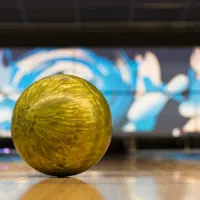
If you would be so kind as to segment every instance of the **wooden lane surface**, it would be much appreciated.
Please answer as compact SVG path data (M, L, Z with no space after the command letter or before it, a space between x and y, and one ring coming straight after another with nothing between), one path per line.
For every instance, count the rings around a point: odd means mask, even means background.
M200 195L200 161L183 161L161 160L137 160L133 158L115 157L102 160L100 163L88 171L76 176L69 178L54 178L46 176L35 171L19 159L12 159L4 157L4 159L0 159L0 200L84 200L166 200L198 200Z

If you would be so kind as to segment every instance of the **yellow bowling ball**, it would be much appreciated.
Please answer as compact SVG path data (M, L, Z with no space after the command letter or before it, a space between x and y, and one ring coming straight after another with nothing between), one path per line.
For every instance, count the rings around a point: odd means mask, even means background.
M36 170L49 175L60 176L68 176L80 173L88 169L97 163L104 155L110 143L112 132L112 124L111 113L107 102L99 90L90 83L85 80L75 76L69 75L54 75L38 80L26 89L19 98L13 111L11 131L14 144L18 152L25 161Z

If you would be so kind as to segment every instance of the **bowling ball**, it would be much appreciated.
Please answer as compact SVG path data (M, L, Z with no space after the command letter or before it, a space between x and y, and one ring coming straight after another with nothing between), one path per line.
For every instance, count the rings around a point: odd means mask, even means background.
M83 79L72 75L68 75L60 74L46 77L35 82L24 91L16 103L13 113L11 127L11 131L14 144L21 157L31 166L35 169L45 174L57 176L68 176L80 173L88 169L97 163L104 155L111 141L112 129L112 122L110 109L104 97L97 88L90 83Z
M80 180L72 178L62 179L54 179L50 178L52 179L47 179L40 182L36 184L23 194L20 200L47 200L45 199L52 200L61 200L65 199L76 200L90 200L88 199L102 200L104 199L100 193L94 188L90 185Z

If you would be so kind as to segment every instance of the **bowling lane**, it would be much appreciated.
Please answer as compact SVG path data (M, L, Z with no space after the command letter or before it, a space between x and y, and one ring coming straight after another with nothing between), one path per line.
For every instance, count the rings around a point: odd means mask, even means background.
M15 154L0 155L0 200L61 200L65 199L74 200L160 200L196 200L200 194L200 160L198 162L199 154L183 156L184 154L177 153L175 154L171 152L163 156L162 153L153 156L149 153L140 153L130 157L120 156L106 157L97 165L88 171L70 178L53 178L39 173L32 169L27 165Z

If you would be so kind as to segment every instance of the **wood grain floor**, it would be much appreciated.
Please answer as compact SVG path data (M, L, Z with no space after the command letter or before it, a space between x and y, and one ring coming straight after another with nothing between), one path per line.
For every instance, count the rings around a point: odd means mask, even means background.
M160 155L152 157L150 154L144 154L141 156L134 155L130 157L120 156L117 155L103 159L100 163L91 169L81 174L68 178L55 178L43 175L37 172L24 163L17 155L0 155L0 200L104 200L102 199L109 200L198 200L200 195L200 161L193 156L194 159L189 159L189 156L181 159L170 159Z

